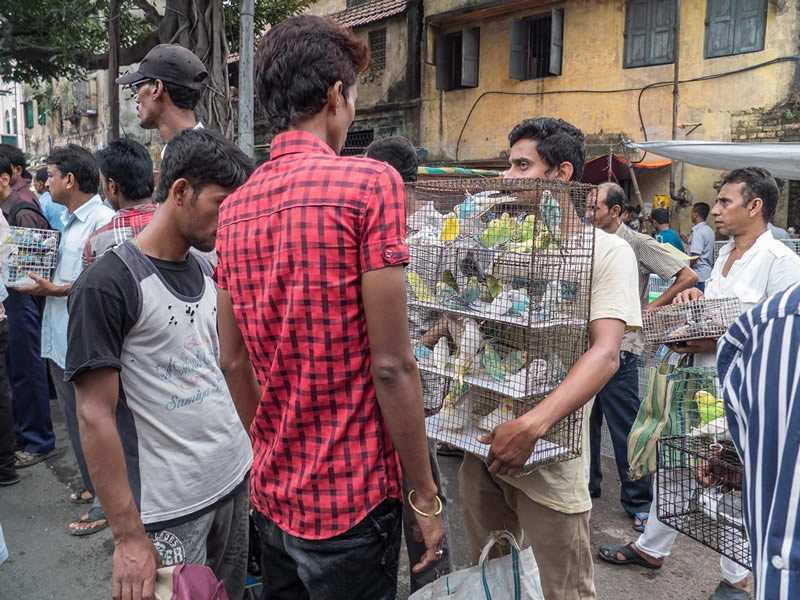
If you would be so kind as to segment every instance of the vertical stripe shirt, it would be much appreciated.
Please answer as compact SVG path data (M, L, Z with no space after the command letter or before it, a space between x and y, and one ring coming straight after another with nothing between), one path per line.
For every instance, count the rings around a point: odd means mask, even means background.
M745 521L751 546L757 600L800 598L800 466L800 284L796 284L746 311L730 328L718 345L718 368L730 432L744 467L743 502Z

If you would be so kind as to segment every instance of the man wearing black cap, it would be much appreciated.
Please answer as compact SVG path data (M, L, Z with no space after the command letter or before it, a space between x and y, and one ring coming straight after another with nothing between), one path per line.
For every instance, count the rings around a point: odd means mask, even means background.
M141 62L137 70L117 79L118 84L128 86L135 97L141 128L146 129L157 129L161 138L166 144L178 133L185 129L203 127L195 118L194 109L202 95L205 80L208 74L206 68L200 59L189 50L176 44L160 44L152 49Z

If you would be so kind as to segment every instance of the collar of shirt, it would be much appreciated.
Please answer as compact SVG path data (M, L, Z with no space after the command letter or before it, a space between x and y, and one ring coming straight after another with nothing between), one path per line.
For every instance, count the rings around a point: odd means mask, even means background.
M88 216L96 205L102 204L102 200L98 194L96 194L72 213L66 211L60 216L65 227L67 226L76 219L85 222Z
M700 229L707 228L711 229L707 222L706 221L702 221L692 226L692 232L696 231Z
M293 130L284 132L279 134L273 139L270 150L270 159L274 160L290 154L319 153L335 156L336 154L331 148L316 136L308 132L299 130Z
M148 203L141 204L121 209L116 212L114 216L114 220L130 217L139 214L145 214L153 212L157 209L157 205L148 202Z
M744 264L750 261L752 257L759 253L760 249L771 243L775 239L771 232L768 228L765 232L760 235L749 249L737 261L743 261L739 264ZM721 248L718 255L717 262L721 261L729 256L735 247L735 240L731 239Z

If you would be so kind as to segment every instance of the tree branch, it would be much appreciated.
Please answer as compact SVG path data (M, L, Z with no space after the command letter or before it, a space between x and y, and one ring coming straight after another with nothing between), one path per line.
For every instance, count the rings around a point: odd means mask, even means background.
M163 17L164 16L159 14L155 6L146 0L132 0L133 4L145 13L145 20L158 27Z

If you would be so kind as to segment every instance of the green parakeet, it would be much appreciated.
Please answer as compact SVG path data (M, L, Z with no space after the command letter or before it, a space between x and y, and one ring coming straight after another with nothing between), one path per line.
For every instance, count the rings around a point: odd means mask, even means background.
M492 275L487 275L487 288L492 299L496 299L503 290L503 286L502 282Z
M540 207L543 219L546 227L555 240L560 237L561 217L561 211L560 206L549 190L543 190Z
M456 292L459 292L459 286L453 273L450 269L445 269L442 273L441 277L441 281L447 285L451 288Z
M694 395L694 400L697 405L699 414L702 426L720 417L725 415L724 406L724 401L716 399L713 395L706 391L701 390Z
M477 277L473 275L470 279L461 296L462 300L468 305L476 301L481 296L481 289L479 281Z
M533 214L526 216L522 225L521 237L521 241L525 242L533 239L534 235L536 217Z

